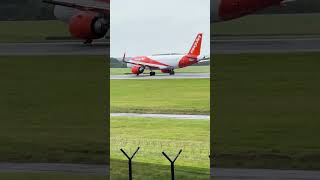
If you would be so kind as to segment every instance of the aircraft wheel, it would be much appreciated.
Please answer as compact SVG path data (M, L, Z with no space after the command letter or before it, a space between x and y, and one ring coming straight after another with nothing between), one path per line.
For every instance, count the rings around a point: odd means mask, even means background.
M150 76L155 76L155 72L150 72Z
M89 39L85 41L84 44L92 44L93 40L91 39Z
M170 73L168 74L173 75L176 73L173 71L174 70L170 71Z

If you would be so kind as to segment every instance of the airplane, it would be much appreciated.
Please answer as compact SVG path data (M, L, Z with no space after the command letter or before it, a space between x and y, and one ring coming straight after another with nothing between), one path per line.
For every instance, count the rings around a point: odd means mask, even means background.
M110 18L110 0L43 0L44 3L53 4L54 6L54 14L57 19L63 21L69 25L69 31L72 37L84 40L84 44L90 44L95 39L100 39L106 36L109 30Z
M132 74L138 75L143 73L146 69L150 69L150 76L155 76L155 72L152 70L159 70L163 73L168 73L171 75L175 74L174 69L182 68L206 61L209 61L210 57L208 56L200 56L201 47L202 41L202 33L199 33L196 38L189 51L187 54L180 54L176 53L164 54L158 54L150 56L138 56L127 59L125 53L122 59L122 62L127 64L127 67L130 67Z

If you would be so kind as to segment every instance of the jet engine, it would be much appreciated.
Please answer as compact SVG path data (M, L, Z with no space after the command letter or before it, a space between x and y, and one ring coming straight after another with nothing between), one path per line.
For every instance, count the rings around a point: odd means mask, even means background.
M165 69L161 69L161 72L164 73L169 73L173 70Z
M145 69L143 66L136 65L131 68L131 72L134 74L137 74L138 75L143 73Z
M99 39L105 36L108 30L109 26L109 24L106 19L102 17L98 17L97 15L88 13L80 13L76 15L75 15L70 19L69 26L69 30L72 36L81 39L90 40L95 39Z

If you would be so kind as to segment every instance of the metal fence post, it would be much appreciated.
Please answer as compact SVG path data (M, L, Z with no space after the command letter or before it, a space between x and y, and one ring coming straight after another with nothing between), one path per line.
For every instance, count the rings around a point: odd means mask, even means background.
M136 151L135 151L131 157L128 156L126 152L122 149L120 149L123 154L128 158L128 168L129 172L128 177L129 175L129 180L132 180L132 160L135 156L138 151L139 151L140 147L138 147Z
M170 163L171 167L171 180L174 180L175 178L175 174L174 170L175 172L174 164L177 159L181 153L182 152L182 148L177 155L174 160L172 160L167 156L168 155L164 152L161 153L167 158Z

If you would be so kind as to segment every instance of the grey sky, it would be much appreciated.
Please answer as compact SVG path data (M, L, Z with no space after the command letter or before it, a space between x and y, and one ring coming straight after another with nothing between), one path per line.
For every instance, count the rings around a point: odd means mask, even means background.
M210 0L115 0L111 2L111 27L110 31L111 55L113 57L121 57L125 51L129 56L142 55L148 55L162 53L184 53L189 50L198 32L203 32L203 44L201 54L210 54Z

